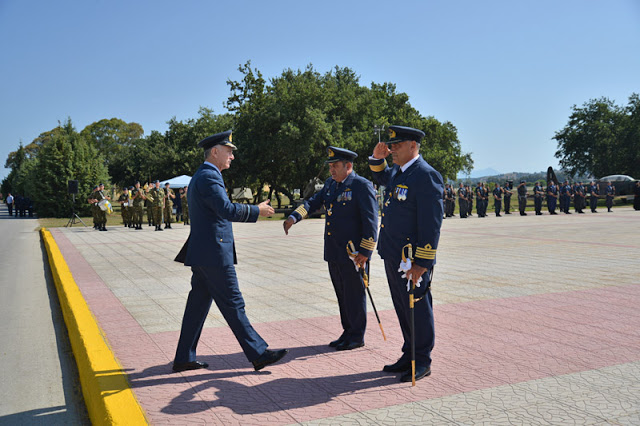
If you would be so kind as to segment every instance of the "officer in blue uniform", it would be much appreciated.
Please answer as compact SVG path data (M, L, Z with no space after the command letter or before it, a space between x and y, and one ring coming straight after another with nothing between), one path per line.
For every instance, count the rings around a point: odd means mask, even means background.
M557 215L556 210L557 201L558 193L558 189L552 180L550 181L547 188L547 204L550 215Z
M595 180L591 182L591 184L589 188L590 194L590 208L592 213L597 213L597 204L599 193L599 189Z
M460 182L458 192L457 190L460 218L467 218L468 207L467 202L467 192L462 182Z
M500 213L501 209L502 201L502 196L503 192L499 184L500 183L496 183L492 195L493 193L494 201L494 206L496 217L501 217Z
M538 215L542 215L541 211L542 207L542 202L544 194L543 188L542 187L539 182L536 182L534 188L534 202L535 214Z
M564 185L562 188L562 196L561 211L562 211L566 214L571 214L570 209L571 199L573 195L573 191L568 181L564 181Z
M607 187L605 190L605 204L608 209L608 213L609 212L613 211L611 209L613 205L613 199L615 195L615 189L608 180L607 182Z
M480 182L478 182L475 190L476 200L476 210L478 217L484 217L483 210L482 212L483 202L483 196L484 192Z
M574 203L574 207L576 212L580 214L584 214L583 209L585 196L584 187L581 181L575 186Z
M338 350L350 350L364 346L364 336L366 328L366 297L364 283L358 268L365 268L377 242L378 208L375 189L370 181L358 175L353 169L353 162L357 156L355 152L330 146L327 150L331 177L326 180L322 189L297 208L283 223L285 234L296 223L323 206L326 210L324 240L324 260L328 262L328 268L338 302L343 331L340 337L328 344ZM358 254L352 261L347 252L348 242L352 242Z
M228 131L210 136L199 142L198 146L204 149L205 161L196 172L190 182L188 193L191 227L191 233L184 247L176 259L192 269L191 290L188 296L179 340L172 369L176 372L209 367L206 363L196 360L196 349L204 323L213 300L236 337L245 355L257 371L281 359L288 351L284 349L276 351L267 350L267 344L251 325L246 315L244 301L238 285L235 268L236 254L231 222L256 222L259 216L270 216L275 212L267 201L255 206L233 203L228 198L221 172L229 167L234 157L233 152L236 148L232 143L232 132Z
M377 144L369 161L376 182L386 187L382 218L378 240L378 251L383 260L392 298L404 339L401 356L396 363L384 366L383 371L401 373L401 382L411 382L411 329L408 287L408 281L399 270L404 252L415 255L411 264L404 262L401 267L406 269L405 276L417 283L421 280L420 286L415 289L416 302L414 309L414 319L416 366L415 377L417 381L431 373L431 352L435 343L432 298L430 290L432 272L436 262L436 254L443 217L443 203L442 199L443 183L442 176L419 155L420 142L425 134L420 130L399 126L389 126L390 141ZM391 153L395 165L388 166L385 159Z

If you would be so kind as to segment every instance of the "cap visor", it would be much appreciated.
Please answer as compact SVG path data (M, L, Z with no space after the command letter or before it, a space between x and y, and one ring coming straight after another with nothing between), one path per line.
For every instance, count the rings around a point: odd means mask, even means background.
M228 142L224 142L220 144L226 146L227 146L233 149L234 150L238 149L237 148L235 145L227 141Z

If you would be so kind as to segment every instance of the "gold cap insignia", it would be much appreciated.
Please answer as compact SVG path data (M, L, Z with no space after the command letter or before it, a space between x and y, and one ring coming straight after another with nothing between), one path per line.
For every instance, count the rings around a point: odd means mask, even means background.
M389 137L391 138L395 138L396 136L396 132L394 130L390 129L388 129Z
M228 142L232 142L232 134L229 134L228 140L230 141Z
M330 157L334 157L335 155L334 151L332 149L328 149L328 156Z

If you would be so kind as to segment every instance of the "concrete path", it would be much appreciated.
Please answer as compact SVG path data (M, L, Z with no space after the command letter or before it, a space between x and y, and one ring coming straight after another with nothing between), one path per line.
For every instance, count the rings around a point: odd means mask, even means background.
M78 376L57 297L37 230L38 223L35 219L9 217L6 205L0 205L0 424L15 425L45 424L50 425L89 424L88 418L78 384Z
M304 220L285 237L280 221L266 221L255 224L234 224L238 257L238 275L251 321L272 348L291 348L286 360L259 373L254 372L214 305L199 344L198 358L209 363L209 369L175 374L170 371L189 285L190 269L171 261L188 236L188 227L178 224L163 232L110 228L110 232L96 232L82 227L51 230L80 288L127 373L135 393L152 422L156 424L552 424L639 424L640 416L640 214L627 207L609 213L577 215L510 216L445 220L443 227L433 288L437 337L431 376L418 382L416 388L398 382L398 376L381 373L382 366L400 356L401 337L379 256L371 260L372 291L389 340L384 341L371 312L364 348L345 353L332 350L326 344L341 333L335 297L322 256L323 220Z

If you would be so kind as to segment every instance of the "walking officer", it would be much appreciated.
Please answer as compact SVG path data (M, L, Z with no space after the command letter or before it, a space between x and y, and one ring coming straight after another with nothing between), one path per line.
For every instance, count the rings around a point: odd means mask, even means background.
M245 303L239 287L235 268L236 258L232 222L256 222L259 216L269 216L275 213L268 200L256 206L234 203L229 200L221 172L229 168L234 157L233 152L236 148L231 142L232 132L228 131L204 138L197 146L204 149L205 161L197 170L190 182L189 201L192 223L190 235L183 249L185 266L190 266L192 271L191 286L186 305L179 340L173 365L173 371L177 372L209 367L207 363L196 360L196 350L207 315L214 301L237 339L246 357L257 371L280 360L289 351L285 349L271 351L266 342L251 325L245 311Z
M377 144L369 161L375 181L386 188L378 245L378 251L383 260L392 298L403 336L402 356L394 364L386 365L382 371L402 374L400 380L404 382L412 382L411 360L412 344L415 349L415 379L419 380L431 373L431 353L435 342L432 300L430 287L443 218L443 204L442 200L443 182L442 175L426 162L419 153L420 143L425 134L420 130L399 126L389 126L389 141ZM407 292L411 286L409 280L415 283L414 297L416 301L413 308L415 341L411 340L411 309ZM388 166L385 159L392 154L394 165Z
M358 269L366 267L377 242L378 208L375 189L370 181L356 174L353 168L353 162L358 154L343 148L329 147L327 161L331 175L324 183L324 187L295 210L283 223L284 230L287 235L292 226L323 206L326 210L324 240L324 260L328 262L328 268L338 302L343 332L337 340L332 341L329 345L337 350L349 350L364 346L364 336L366 328L366 296L363 278ZM353 262L346 249L351 241L358 253Z

